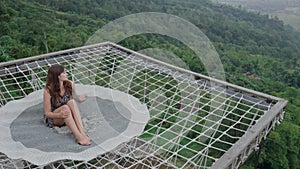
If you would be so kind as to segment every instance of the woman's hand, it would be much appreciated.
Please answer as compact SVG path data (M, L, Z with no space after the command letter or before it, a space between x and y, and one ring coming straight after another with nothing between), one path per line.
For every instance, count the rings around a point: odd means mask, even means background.
M77 99L78 99L79 102L82 102L86 100L87 95L85 94L81 94L83 95L79 95Z
M59 116L60 114L60 118L64 118L62 119L69 117L69 116L71 112L68 110L64 108L63 108L60 113Z

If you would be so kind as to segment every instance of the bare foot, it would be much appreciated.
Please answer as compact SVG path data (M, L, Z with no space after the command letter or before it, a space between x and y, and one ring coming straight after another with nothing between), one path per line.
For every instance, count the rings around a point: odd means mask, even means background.
M87 138L90 142L92 140L87 136L85 134L86 140Z
M78 144L83 146L87 146L91 145L91 142L88 140L84 140L86 141L78 141Z
M89 146L91 143L90 139L83 136L82 138L78 139L77 140L78 144L85 146Z
M90 141L92 140L84 133L82 133L83 136Z
M91 140L88 136L87 138L91 143Z

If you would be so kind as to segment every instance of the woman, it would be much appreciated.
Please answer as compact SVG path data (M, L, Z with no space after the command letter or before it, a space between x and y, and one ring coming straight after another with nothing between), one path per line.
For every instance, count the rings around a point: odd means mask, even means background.
M44 90L44 111L46 119L45 120L46 124L52 126L50 125L58 126L67 125L72 132L76 138L78 143L81 145L91 145L91 139L85 134L79 110L74 99L79 101L83 101L86 99L86 95L82 95L78 96L75 92L73 83L68 79L68 75L63 65L54 65L49 68L46 81L46 86Z

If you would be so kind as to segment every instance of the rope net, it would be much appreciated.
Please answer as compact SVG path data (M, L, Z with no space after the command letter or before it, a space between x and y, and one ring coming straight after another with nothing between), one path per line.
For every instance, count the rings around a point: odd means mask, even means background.
M110 152L104 154L100 154L90 161L78 161L70 159L61 160L41 166L36 165L22 159L11 159L4 154L0 152L0 168L35 168L39 167L56 168L168 168L199 168L203 169L210 168L250 130L263 116L267 116L270 111L277 103L277 98L259 93L253 93L249 90L225 83L217 83L217 87L213 86L211 81L204 76L168 65L124 48L112 43L105 43L96 45L44 55L13 63L0 66L0 107L5 106L8 102L23 98L32 92L44 88L47 71L50 65L57 64L63 64L74 82L85 85L96 85L121 91L129 94L137 98L146 105L150 113L150 119L141 135L121 144Z

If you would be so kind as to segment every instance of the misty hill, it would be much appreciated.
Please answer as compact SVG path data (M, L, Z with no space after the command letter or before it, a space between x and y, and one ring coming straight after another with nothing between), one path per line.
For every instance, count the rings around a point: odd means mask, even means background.
M213 0L213 2L228 3L228 4L241 5L251 9L253 9L268 12L275 12L279 10L284 10L285 8L296 7L300 7L300 1L298 0Z
M289 24L295 28L295 29L300 30L300 1L298 0L239 0L235 1L231 0L213 0L213 2L223 3L230 4L236 6L241 6L250 9L259 11L270 14L270 15L279 17L281 19L286 23Z

